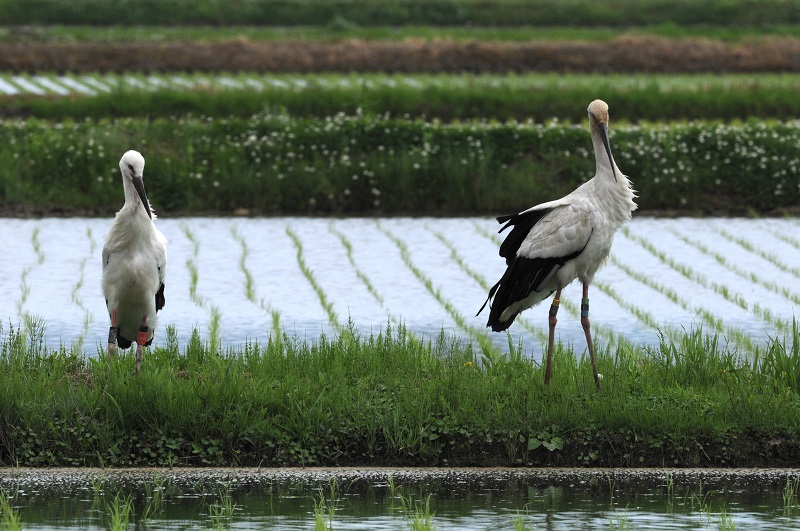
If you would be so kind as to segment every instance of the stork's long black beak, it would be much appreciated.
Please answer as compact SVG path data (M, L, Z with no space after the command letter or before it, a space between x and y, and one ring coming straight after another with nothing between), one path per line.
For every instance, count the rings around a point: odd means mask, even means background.
M132 182L141 200L145 210L149 218L152 219L152 214L149 203L147 199L142 177L137 175L136 175L132 177Z
M598 128L600 133L600 135L610 162L615 181L617 180L614 161L612 156L609 142L608 137L608 127L607 123L600 123Z

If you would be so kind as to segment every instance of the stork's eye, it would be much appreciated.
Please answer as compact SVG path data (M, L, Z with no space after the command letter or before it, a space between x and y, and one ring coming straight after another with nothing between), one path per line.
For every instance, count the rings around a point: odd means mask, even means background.
M128 164L128 167L131 172L135 171L134 170L133 166L132 164Z

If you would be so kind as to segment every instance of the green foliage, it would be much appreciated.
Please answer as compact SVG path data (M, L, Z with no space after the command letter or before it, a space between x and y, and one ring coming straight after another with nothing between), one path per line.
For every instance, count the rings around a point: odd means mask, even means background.
M617 27L597 26L435 26L424 25L382 26L357 26L341 16L323 26L210 26L206 25L176 26L154 26L122 25L106 26L56 25L0 28L0 41L53 42L112 42L217 41L235 39L247 39L255 41L287 40L294 41L328 42L349 39L400 41L411 39L477 41L525 41L533 39L553 41L562 40L605 41L621 36L655 36L671 38L701 38L735 41L768 35L773 36L794 37L800 34L800 27L783 23L754 26L731 26L724 22L720 25L686 26L661 22L654 25Z
M363 26L395 26L411 24L450 26L467 24L485 26L500 25L575 26L628 26L671 23L681 25L711 24L740 26L795 23L800 22L800 11L795 0L732 1L728 0L690 0L677 3L666 0L620 0L613 2L587 2L583 0L548 0L532 2L525 0L502 0L490 2L478 0L396 0L386 3L363 0L176 0L166 3L147 0L126 1L125 21L127 25L202 24L218 25L243 24L282 26L305 25L330 25L336 28L347 28L355 24ZM72 24L111 25L120 23L118 8L102 0L30 0L22 4L13 0L1 0L0 17L7 24Z
M148 192L157 209L183 212L230 212L240 207L266 214L394 214L408 212L440 214L513 212L564 195L594 174L594 161L588 133L583 125L477 122L448 124L377 117L339 115L319 120L268 114L245 119L122 119L113 121L52 123L37 120L0 122L0 143L11 147L0 153L0 206L8 210L27 208L112 212L122 204L117 157L132 147L146 156ZM612 126L612 146L617 163L635 184L641 209L693 212L742 212L748 209L766 212L800 203L800 126L796 123L749 122L739 125L693 123L651 126ZM104 198L119 197L119 204L104 202Z
M646 352L622 342L614 352L597 344L599 372L604 375L603 392L595 392L589 361L558 344L554 352L553 381L545 388L540 366L519 355L496 356L489 367L475 347L442 335L434 341L423 341L400 327L363 337L352 325L336 335L307 342L288 336L264 346L254 344L225 353L193 339L181 353L172 345L152 350L140 376L133 375L134 353L123 354L115 360L87 358L73 350L38 348L38 339L9 329L0 350L0 466L314 466L318 465L527 466L783 466L797 461L799 392L769 359L779 344L786 358L797 358L798 330L756 352L755 358L741 359L719 339L695 329L673 343L665 339L660 347ZM157 513L160 502L153 490L147 518ZM125 517L124 500L115 500L116 515ZM215 514L224 516L229 507L222 500ZM759 442L773 441L768 449Z

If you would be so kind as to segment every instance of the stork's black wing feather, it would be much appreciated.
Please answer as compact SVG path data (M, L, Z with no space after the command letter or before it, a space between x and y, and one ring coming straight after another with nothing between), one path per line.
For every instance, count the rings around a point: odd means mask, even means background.
M161 283L158 291L155 295L155 299L156 311L161 310L165 305L165 296L164 294L165 284Z
M568 255L543 258L539 257L533 258L514 256L502 278L491 290L489 296L492 300L487 327L491 327L493 331L504 331L515 321L516 313L504 321L500 321L501 315L509 306L526 298L534 292L540 292L544 289L547 282L564 264L580 255L588 243L588 238L586 244L580 249ZM552 290L542 297L545 298L551 294Z
M498 232L501 233L509 227L513 227L511 231L506 237L500 248L499 252L500 256L506 259L507 265L510 265L522 243L528 235L531 229L545 216L553 210L553 208L526 211L521 213L502 216L496 218L499 223L506 223Z

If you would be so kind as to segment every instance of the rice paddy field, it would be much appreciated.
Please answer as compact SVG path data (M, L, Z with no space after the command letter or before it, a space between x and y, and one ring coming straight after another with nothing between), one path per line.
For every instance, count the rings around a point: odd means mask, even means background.
M117 7L100 0L1 2L0 88L0 452L0 528L248 527L256 522L282 529L531 529L735 528L791 526L798 506L796 468L744 485L711 475L678 500L671 471L643 490L614 476L578 478L555 468L556 480L519 478L509 471L440 485L436 473L394 489L392 476L315 475L279 481L269 467L445 467L509 467L530 472L538 467L795 467L800 459L800 220L800 76L799 5L795 0L655 2L408 0L379 4L362 0L127 1L126 27L117 26ZM566 194L595 173L584 109L596 97L610 103L612 154L639 194L633 220L617 233L610 258L590 289L590 312L603 388L595 389L579 317L579 285L565 288L559 317L552 383L545 387L541 362L547 334L547 302L523 313L508 333L490 333L478 311L504 268L495 218ZM109 361L106 351L108 320L100 286L102 240L123 200L117 160L129 148L143 152L147 193L170 245L164 307L138 377L131 349ZM41 489L36 468L65 467L121 468L252 467L257 479L205 470L191 485L166 482L160 474L113 487L98 475ZM19 467L33 467L33 484L25 481Z
M491 286L504 273L504 262L497 254L500 240L494 220L483 218L403 218L357 219L271 218L265 219L183 218L159 220L158 225L170 241L166 308L161 314L156 343L163 342L172 326L183 348L194 334L218 347L239 349L251 342L265 344L283 332L312 340L321 334L334 335L354 323L365 335L401 325L431 341L442 332L504 356L510 344L523 343L526 356L540 361L547 325L545 304L524 313L510 335L489 333L485 327L486 314L475 316ZM800 240L794 236L800 227L796 220L659 219L636 219L617 236L609 264L600 274L592 295L592 316L597 335L611 347L621 342L656 347L663 336L676 339L695 327L723 337L744 356L790 330L800 301ZM83 345L92 355L100 347L108 322L99 285L99 264L106 219L5 220L6 253L0 262L5 275L0 281L0 293L12 324L41 319L47 326L44 337L48 345ZM558 330L562 341L583 350L583 333L578 321L579 287L572 286L564 295L566 313Z
M284 109L292 115L322 118L339 113L420 117L445 121L483 119L545 122L554 118L573 122L582 120L584 112L575 102L592 99L598 92L614 104L611 117L620 122L653 122L699 120L789 119L800 115L800 105L793 96L800 85L798 74L686 74L568 75L548 73L498 74L283 74L225 73L213 74L161 73L143 74L134 72L125 74L0 74L0 99L5 103L0 113L8 117L34 117L52 119L111 118L125 116L157 117L193 113L209 116L248 116L269 109Z

